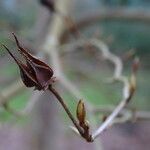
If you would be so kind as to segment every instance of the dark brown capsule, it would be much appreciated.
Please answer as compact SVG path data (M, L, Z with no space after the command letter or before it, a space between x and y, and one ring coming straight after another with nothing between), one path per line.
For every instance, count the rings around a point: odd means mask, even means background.
M3 45L8 52L15 61L19 67L20 71L20 73L23 83L28 87L35 87L35 89L42 90L46 90L50 84L51 85L54 81L53 74L53 70L45 63L37 58L33 56L25 49L21 46L15 34L13 32L13 34L15 38L18 49L18 50L23 57L25 58L26 62L26 64L24 64L14 56L8 48L4 45Z

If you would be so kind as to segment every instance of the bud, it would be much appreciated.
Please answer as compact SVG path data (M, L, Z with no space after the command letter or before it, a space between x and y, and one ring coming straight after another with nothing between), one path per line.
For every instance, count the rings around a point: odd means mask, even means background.
M78 119L80 124L82 125L86 123L85 122L86 113L84 104L82 100L81 99L78 103L76 113Z

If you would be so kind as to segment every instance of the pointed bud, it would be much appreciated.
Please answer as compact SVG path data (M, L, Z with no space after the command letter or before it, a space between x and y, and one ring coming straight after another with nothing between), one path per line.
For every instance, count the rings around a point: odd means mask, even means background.
M82 100L80 100L77 106L76 114L80 124L85 124L85 121L86 113L84 104Z

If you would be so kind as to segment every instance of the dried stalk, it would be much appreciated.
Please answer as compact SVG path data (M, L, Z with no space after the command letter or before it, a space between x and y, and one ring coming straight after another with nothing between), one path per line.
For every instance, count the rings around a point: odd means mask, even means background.
M50 88L49 86L49 90L54 94L57 99L61 104L64 109L73 123L78 130L81 135L83 134L83 131L77 122L74 118L72 114L66 105L64 101L57 91L51 86Z

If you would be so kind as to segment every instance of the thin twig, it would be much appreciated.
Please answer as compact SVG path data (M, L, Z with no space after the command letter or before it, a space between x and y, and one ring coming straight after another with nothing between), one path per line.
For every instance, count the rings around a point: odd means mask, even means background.
M94 139L98 137L101 133L111 125L112 125L112 123L115 117L117 117L121 110L126 106L128 101L131 97L129 95L129 97L121 101L121 102L115 109L115 111L114 109L110 116L106 119L107 120L103 122L105 123L102 123L96 131L92 134L92 138Z
M54 94L57 99L61 104L64 109L68 115L69 117L72 121L76 128L78 129L79 133L83 134L83 130L82 130L77 122L74 118L67 106L64 102L64 101L57 91L51 86L49 86L49 90Z

